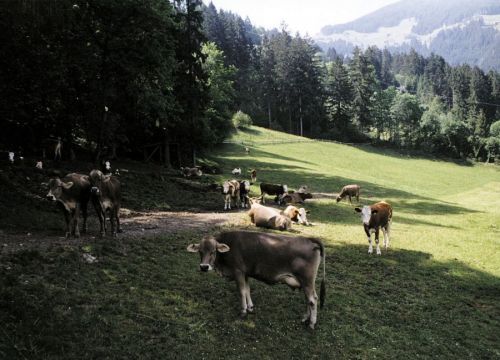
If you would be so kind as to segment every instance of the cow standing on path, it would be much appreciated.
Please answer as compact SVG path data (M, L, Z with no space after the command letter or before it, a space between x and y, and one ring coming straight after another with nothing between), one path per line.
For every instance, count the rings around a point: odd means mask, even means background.
M104 236L106 231L106 214L108 211L110 216L111 232L112 236L116 236L117 232L121 232L119 217L119 213L121 205L121 197L120 182L116 177L109 175L105 175L99 170L92 170L90 174L92 200L100 222L100 232L101 236Z
M49 191L46 197L51 201L56 201L64 213L66 225L66 231L65 235L68 239L72 234L76 237L80 237L79 222L79 214L81 209L83 217L83 225L82 232L85 233L87 229L87 207L90 196L91 185L88 176L75 173L71 173L61 179L57 178L50 179L49 184Z
M369 246L368 253L371 254L373 250L371 239L371 232L375 233L376 250L377 256L381 254L379 243L379 230L381 227L384 235L384 248L387 249L389 245L390 237L390 229L392 221L392 214L393 214L391 205L383 201L382 201L370 206L356 207L355 211L361 214L361 218L363 222L365 232L368 238Z
M187 252L199 253L200 257L199 269L204 272L215 270L232 280L236 281L240 296L242 317L254 311L254 306L251 298L248 278L251 277L269 284L283 283L294 289L299 288L303 290L306 298L307 309L302 321L309 324L310 329L314 329L317 319L317 302L318 298L315 288L315 281L320 263L323 258L323 276L320 293L320 307L323 307L326 292L325 287L325 252L323 244L319 239L303 237L294 237L268 233L241 231L231 231L222 233L215 237L211 236L203 238L199 244L192 244L187 247Z

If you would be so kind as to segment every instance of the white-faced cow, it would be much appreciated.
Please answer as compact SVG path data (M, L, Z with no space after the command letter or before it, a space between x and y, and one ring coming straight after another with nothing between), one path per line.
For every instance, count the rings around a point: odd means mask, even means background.
M277 209L270 207L265 206L251 200L251 208L248 214L252 222L258 227L273 229L284 231L291 228L291 221L290 217L286 216L283 212Z
M271 195L275 195L275 202L281 204L283 196L287 194L288 192L288 187L285 183L285 185L278 184L262 183L261 182L260 187L262 199L262 203L265 204L265 196L266 194Z
M318 298L315 288L315 281L320 263L323 258L323 277L320 290L320 307L323 307L325 296L325 252L323 244L319 239L303 237L294 237L268 233L241 231L232 231L222 233L215 237L210 236L203 238L199 244L192 244L187 247L187 251L200 254L199 270L204 272L215 270L227 278L236 281L240 297L242 318L255 310L251 297L248 278L251 277L269 284L283 283L294 289L298 288L303 290L306 298L307 309L302 321L309 324L310 328L314 329L317 319L317 302Z
M360 187L359 185L353 184L352 185L348 185L344 186L339 194L336 199L337 203L341 201L343 198L348 197L350 203L352 203L352 197L356 197L357 202L359 203Z
M222 192L224 196L224 210L231 210L231 203L234 202L234 205L237 209L240 198L240 184L238 180L232 179L234 180L226 180L223 184L222 188Z
M236 167L238 168L234 168L232 171L232 174L235 175L241 175L241 169L240 167Z
M376 251L379 256L381 253L379 245L379 229L382 229L384 236L384 246L386 250L389 245L390 237L390 229L392 221L392 209L391 205L383 201L382 201L370 206L356 207L355 211L361 214L361 218L363 222L365 232L368 238L369 246L368 253L371 254L373 250L371 239L371 233L375 232Z
M80 237L79 222L79 213L82 212L83 218L83 225L82 232L85 233L87 229L87 207L90 196L91 183L88 176L75 173L71 173L62 178L54 178L49 180L49 191L46 197L51 201L57 202L65 217L66 227L66 237L73 235L76 237Z
M249 199L250 185L250 181L246 180L240 182L240 198L241 208L245 208L249 207Z
M121 194L120 183L118 179L111 175L105 175L99 170L92 170L90 174L90 180L92 185L91 190L92 200L96 209L100 223L100 232L101 236L104 236L106 232L106 214L108 211L110 220L112 236L116 236L116 232L121 232L120 226L119 215L121 204Z
M312 225L308 222L307 218L307 214L310 212L308 211L307 211L303 208L298 208L294 206L290 205L283 212L283 214L290 218L292 221L298 224L307 225L305 226Z

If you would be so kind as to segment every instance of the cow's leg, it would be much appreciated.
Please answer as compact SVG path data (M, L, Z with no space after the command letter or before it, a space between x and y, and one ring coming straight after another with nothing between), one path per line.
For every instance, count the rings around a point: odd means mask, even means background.
M78 238L80 237L79 222L79 205L77 204L74 211L73 220L73 232L75 237Z
M116 237L116 230L115 221L116 219L115 214L115 210L116 209L113 208L109 209L110 214L109 218L110 217L111 235L112 237Z
M87 232L87 228L88 206L88 202L82 202L81 205L83 220L82 233L86 233Z
M240 296L241 305L241 309L240 316L243 318L245 318L247 314L247 287L246 280L244 275L240 273L235 274L235 278L237 286Z
M68 238L71 236L71 211L67 212L69 211L64 210L64 214L65 218L66 228L65 237Z
M266 193L264 192L261 193L262 202L263 206L265 203L265 197Z
M349 200L350 204L352 204L352 200L351 195L348 195Z
M369 229L366 226L365 229L365 233L366 233L369 244L368 254L369 253L370 255L373 251L371 236Z
M115 216L117 228L117 233L121 233L122 231L120 226L119 213L120 209L118 206L115 210Z
M307 305L307 313L309 314L309 318L305 322L309 321L309 328L314 329L317 319L317 301L318 297L315 290L314 283L313 281L311 284L304 287L304 291L306 299Z
M359 202L359 193L356 194L356 200L358 204Z
M377 255L381 255L381 251L379 245L379 228L378 226L375 230L375 237L376 247L376 251Z
M248 278L245 279L246 285L246 292L247 312L249 313L253 313L254 309L254 308L250 293L250 290Z
M390 223L389 223L383 228L384 236L384 244L386 250L389 246L390 238Z

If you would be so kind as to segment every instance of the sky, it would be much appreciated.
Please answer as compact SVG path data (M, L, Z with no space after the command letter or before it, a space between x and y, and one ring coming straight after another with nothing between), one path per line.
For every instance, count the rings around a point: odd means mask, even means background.
M362 16L370 13L382 7L400 1L398 0L310 0L306 1L302 0L203 0L207 5L212 1L218 10L221 9L233 12L244 18L248 16L254 26L261 26L267 29L276 28L281 28L282 22L286 23L288 30L293 33L298 31L302 35L308 34L312 36L318 33L323 26L328 25L342 24L356 19Z

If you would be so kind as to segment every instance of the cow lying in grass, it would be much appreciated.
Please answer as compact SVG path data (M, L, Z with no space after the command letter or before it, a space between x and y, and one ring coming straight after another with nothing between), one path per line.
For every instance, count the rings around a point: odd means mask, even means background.
M357 202L359 203L360 187L361 186L357 185L353 184L354 185L348 185L344 186L339 194L336 199L337 203L341 201L343 198L348 197L350 203L352 204L352 197L356 197Z
M302 321L309 324L310 329L314 329L317 319L317 302L318 298L315 288L315 281L320 263L323 258L323 277L320 290L320 307L323 307L326 292L325 287L325 251L322 242L318 239L302 237L294 237L260 232L230 231L221 234L215 237L211 236L203 238L199 244L192 244L187 247L187 251L193 253L199 253L200 257L199 269L204 272L215 270L230 279L236 281L240 297L242 318L255 310L251 297L248 276L270 284L283 283L294 289L303 289L306 299L307 309Z
M303 192L295 192L284 195L282 198L282 202L287 203L285 204L292 203L300 203L300 204L304 203L306 199L310 199L313 197L312 194Z
M373 250L371 239L371 233L374 232L375 234L376 249L377 255L381 254L379 243L379 230L381 227L384 235L384 246L386 250L389 246L390 236L390 229L392 221L392 209L391 205L383 201L382 201L370 206L356 207L355 211L361 214L361 218L363 222L365 232L368 238L369 246L368 253L371 254Z
M186 177L201 177L203 173L202 172L198 167L188 168L190 167L181 167L180 169L183 176Z
M251 208L248 214L250 216L251 222L255 224L258 227L273 229L284 231L291 228L291 219L287 216L283 214L280 210L262 205L254 200L250 200Z
M65 236L69 238L72 234L76 237L80 237L79 222L79 214L81 209L83 217L83 225L82 232L86 233L87 227L87 207L90 197L91 184L88 176L75 173L71 173L61 179L57 178L50 179L49 184L49 191L46 198L51 201L57 202L64 214L66 225L66 231Z
M309 213L309 211L307 211L303 208L298 208L294 206L290 205L283 212L284 215L288 217L294 222L298 224L307 225L305 226L312 225L312 224L308 222L307 217L307 213Z

